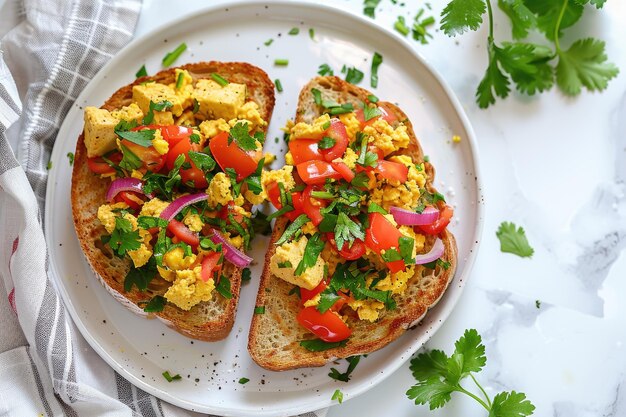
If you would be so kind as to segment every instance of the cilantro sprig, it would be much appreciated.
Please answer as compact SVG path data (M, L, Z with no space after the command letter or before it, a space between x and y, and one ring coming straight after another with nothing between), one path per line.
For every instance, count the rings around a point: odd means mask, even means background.
M526 417L533 414L535 406L526 398L525 394L513 391L499 393L491 400L473 374L481 371L486 364L485 347L482 343L482 338L475 329L465 330L464 334L455 344L455 349L453 354L449 356L441 350L435 350L421 354L411 360L410 370L417 382L405 394L419 405L428 404L431 410L442 407L451 400L451 393L460 392L474 399L489 412L489 416L498 417ZM461 381L467 377L471 379L479 389L480 393L476 394L469 391L461 385Z
M511 253L523 257L532 257L534 250L529 244L523 228L521 227L516 227L515 223L507 222L502 222L497 231L496 235L500 242L500 248L502 252Z
M590 3L600 10L606 0L591 1L585 0L499 0L498 4L511 21L514 42L503 42L499 45L494 38L494 17L491 0L451 0L442 13L441 29L449 36L457 36L469 30L477 30L483 23L483 17L487 12L489 28L487 43L488 65L485 74L477 88L476 99L479 107L486 108L495 103L497 98L506 98L511 90L512 83L520 93L531 95L551 89L555 83L564 94L571 96L579 95L583 88L589 91L601 91L607 88L609 81L617 76L619 69L609 61L605 51L605 42L594 38L584 38L575 41L567 48L560 44L565 30L579 21L583 14L585 4ZM543 33L552 46L523 41L533 29Z

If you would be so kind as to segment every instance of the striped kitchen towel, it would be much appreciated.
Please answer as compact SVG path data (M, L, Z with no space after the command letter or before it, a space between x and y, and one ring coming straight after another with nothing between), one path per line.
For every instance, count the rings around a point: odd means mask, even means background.
M77 96L101 67L132 38L141 6L140 0L8 0L0 3L0 89L0 416L185 416L198 415L172 406L133 386L110 368L88 345L74 326L53 284L48 277L48 261L42 222L49 158L60 125ZM324 414L308 413L310 417Z

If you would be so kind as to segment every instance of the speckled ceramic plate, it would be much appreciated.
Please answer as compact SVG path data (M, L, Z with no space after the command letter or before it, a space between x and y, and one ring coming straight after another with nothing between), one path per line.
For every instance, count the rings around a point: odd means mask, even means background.
M398 36L377 26L370 20L325 6L278 1L206 9L161 27L129 44L91 81L67 116L59 133L52 157L54 168L50 174L45 215L52 273L74 321L91 346L120 374L139 387L171 403L189 409L222 415L251 416L292 415L332 405L331 396L336 389L342 389L345 401L354 398L385 379L427 341L449 314L459 297L475 257L482 224L482 209L475 144L469 124L456 98L433 70ZM247 354L247 335L267 240L261 237L254 242L252 255L258 260L252 268L252 281L243 285L236 323L229 337L218 343L192 341L167 328L157 320L146 320L134 315L113 299L94 277L81 253L71 220L70 195L71 169L65 154L74 150L76 139L82 129L82 108L87 105L99 106L117 89L133 80L135 71L145 63L149 73L159 71L162 56L183 41L189 46L177 63L207 60L246 61L265 69L272 79L280 79L285 91L278 94L266 148L280 155L275 166L281 165L285 148L279 128L293 116L299 90L316 72L320 63L327 63L338 73L343 65L360 67L366 75L362 85L368 88L371 58L374 51L380 52L385 59L379 70L380 82L375 92L381 99L397 102L408 114L427 154L437 169L436 185L456 208L457 221L451 226L459 246L458 272L441 302L426 317L422 324L382 350L362 360L349 383L336 382L328 377L329 367L275 373L259 368ZM182 380L169 384L160 374L165 370L182 375ZM274 67L274 58L290 59L287 67ZM293 27L301 28L298 36L286 34ZM459 135L463 140L456 145L451 142L452 135ZM250 380L245 386L237 383L242 376ZM309 35L309 28L315 28L313 40ZM274 42L267 47L263 42L271 38ZM345 361L340 361L339 369L347 367Z

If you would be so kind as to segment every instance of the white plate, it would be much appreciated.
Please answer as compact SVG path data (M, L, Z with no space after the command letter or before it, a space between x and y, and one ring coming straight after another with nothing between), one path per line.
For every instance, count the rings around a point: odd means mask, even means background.
M45 219L52 274L72 317L85 338L104 360L133 384L169 402L188 409L222 415L253 416L293 415L332 405L331 396L336 389L341 389L345 400L350 400L384 380L427 341L448 315L459 297L475 257L482 224L482 207L475 144L470 126L458 102L448 87L403 39L374 25L371 20L326 6L297 4L284 1L267 2L206 9L162 27L134 41L112 59L87 86L67 116L60 130L52 156L54 169L50 171ZM246 353L247 335L260 275L260 262L253 267L252 282L243 285L237 318L229 338L217 343L192 341L167 328L161 322L137 317L115 301L95 279L80 251L71 219L70 198L71 170L65 154L74 150L76 139L82 129L82 110L85 105L100 106L116 89L132 81L138 68L145 63L149 73L159 71L161 58L183 41L190 47L175 64L205 60L246 61L265 69L272 79L280 78L285 92L276 94L277 101L267 142L267 150L284 155L284 142L275 143L274 137L282 137L280 127L293 116L299 90L316 72L320 63L328 63L338 73L344 64L362 69L365 75L362 85L368 88L371 58L374 51L380 52L385 59L379 70L380 84L374 92L382 99L396 102L407 112L424 147L438 171L435 183L456 208L456 221L451 227L457 239L459 249L458 270L454 281L437 307L428 314L422 324L382 350L362 359L349 383L336 382L327 376L330 367L274 373L258 367ZM254 242L253 257L261 260L268 241L261 237ZM165 369L183 376L181 381L169 383L160 375ZM289 58L288 67L274 67L274 58ZM287 34L292 27L300 27L300 34L294 37ZM450 142L454 133L463 140L457 144ZM245 386L237 382L242 376L251 379ZM309 38L309 27L315 28L315 41ZM344 370L347 362L331 365ZM270 37L275 41L268 47L263 44Z

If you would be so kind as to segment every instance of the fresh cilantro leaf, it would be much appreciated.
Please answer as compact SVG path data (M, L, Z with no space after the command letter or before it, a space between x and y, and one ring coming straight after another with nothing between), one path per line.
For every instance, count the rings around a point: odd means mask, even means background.
M137 127L137 121L135 120L128 121L124 120L120 120L120 121L114 128L114 132L121 131L127 131L131 130L136 127Z
M245 268L242 270L241 277L242 282L247 282L251 280L251 271L249 268Z
M335 239L338 250L342 249L346 242L350 247L355 239L365 240L365 235L360 225L349 218L344 212L339 212L337 219L337 223L335 227Z
M357 84L361 82L364 76L363 72L354 67L352 67L347 70L346 76L345 78L346 82L353 84Z
M254 313L255 315L260 314L265 314L265 306L257 306L256 308L255 306Z
M536 17L532 11L524 4L524 0L498 0L499 8L510 18L512 25L512 36L516 39L521 39L528 36L529 30L535 27L537 23L536 21Z
M163 311L167 301L166 300L163 296L157 295L153 297L152 297L148 303L146 305L143 310L145 312L159 312Z
M173 376L170 375L169 371L166 371L162 373L163 377L169 382L175 381L176 380L180 380L182 377L178 374L177 374Z
M234 140L237 145L241 149L245 151L253 151L257 149L257 143L255 138L249 135L249 128L247 122L238 122L230 129L229 136L229 140Z
M485 347L482 343L482 338L475 329L470 329L465 331L464 335L455 343L455 354L463 355L462 374L465 374L471 372L480 372L486 363Z
M231 291L231 284L229 278L224 275L221 275L215 287L215 290L219 293L225 298L230 300L233 296L233 295Z
M367 16L372 17L370 18L375 18L375 11L381 0L364 0L363 4L364 10L363 8L363 13Z
M579 21L583 13L583 6L575 1L567 1L566 5L562 0L524 0L524 3L529 10L537 16L537 28L544 33L547 38L553 41L555 40L555 33L558 32L558 38L563 37L563 30L572 26ZM560 23L559 27L556 26Z
M323 150L332 148L336 143L336 140L330 137L326 136L324 136L318 143L318 148Z
M69 161L69 165L72 166L73 166L75 157L74 153L70 152L68 152L67 155L67 157Z
M372 203L369 204L368 209L368 213L372 213L377 212L385 215L389 213L383 208L377 204L372 202Z
M351 374L359 363L361 356L357 355L346 358L349 364L347 369L345 373L341 373L335 368L331 368L331 372L327 375L333 379L344 382L349 382Z
M143 66L135 73L136 78L138 78L149 75L147 73L147 71L145 65L141 65Z
M313 267L316 263L325 245L325 241L321 240L321 236L319 233L315 233L307 242L302 259L299 263L294 273L295 276L300 276L308 268Z
M370 167L375 168L378 164L378 156L376 153L367 151L363 154L359 155L359 157L356 164L360 165L364 167ZM363 155L363 157L360 156Z
M155 130L145 129L146 130L130 131L116 131L115 133L122 138L134 143L143 147L150 147L154 138Z
M108 242L110 246L119 256L123 256L127 251L138 249L141 245L142 238L141 240L138 230L133 230L132 224L128 219L121 217L115 217L115 228L111 234L111 238Z
M164 228L168 226L169 222L164 219L159 217L145 216L139 216L137 220L140 227L144 229L148 229L156 227Z
M382 115L382 114L381 110L377 107L372 107L365 105L363 108L363 110L365 121L368 121L372 119Z
M328 64L324 63L325 64L321 64L318 69L318 74L322 76L330 75L330 76L334 75L334 73L332 69Z
M516 228L516 224L509 222L502 222L496 234L497 237L500 241L500 248L502 252L515 254L521 257L531 257L535 250L530 246L526 237L524 229L521 227Z
M262 177L262 169L265 162L265 158L260 158L262 159L258 162L256 171L245 178L244 182L248 185L249 190L256 195L260 195L263 190L261 179Z
M250 381L251 380L245 377L243 377L239 379L238 383L243 385Z
M406 236L399 237L399 251L401 257L407 265L415 262L412 256L414 246L415 242L414 239Z
M451 393L455 391L455 386L436 377L435 377L428 380L419 382L408 390L406 393L409 399L415 400L415 404L429 404L430 410L434 410L443 406L451 400Z
M503 70L509 73L517 88L520 92L530 95L534 95L537 91L542 92L550 89L554 83L554 72L549 63L553 56L553 51L546 47L541 45L522 43L512 43L504 42L502 48L494 46L497 58Z
M205 172L211 171L215 168L216 164L215 160L211 156L204 153L199 152L189 151L188 154L189 157L195 166Z
M477 89L476 96L480 108L486 108L490 105L495 103L495 96L506 98L510 91L510 82L506 76L502 72L498 65L495 49L491 47L489 64L484 76Z
M304 214L302 214L294 220L285 230L283 234L279 240L274 245L280 245L286 242L292 238L296 233L300 231L303 226L310 221L310 218Z
M524 393L518 393L514 391L509 392L501 392L494 397L493 404L490 412L489 417L526 417L532 415L535 409L535 407L526 397Z
M482 17L486 11L486 5L484 0L451 0L442 12L441 28L447 36L454 36L462 34L468 30L477 30L483 21Z
M355 176L350 183L355 187L360 188L367 188L369 184L370 179L365 172L360 172L355 175Z
M323 217L322 221L318 226L319 231L323 233L332 232L334 232L337 222L337 215L330 213L326 213Z
M394 24L394 29L402 35L405 36L409 34L410 30L410 29L406 24L406 22L405 17L401 15L397 17L397 19Z
M411 360L410 369L414 378L419 382L424 382L434 377L438 377L445 378L447 371L448 356L442 350L432 350L432 351L420 354L415 358Z
M162 65L165 67L168 67L172 65L178 58L187 48L187 44L183 42L171 52L167 53L164 57L162 61Z
M341 404L343 400L343 393L338 389L336 389L333 394L331 398L331 400L335 400L338 401L339 404Z
M310 340L304 340L300 341L300 346L310 351L314 352L318 352L340 347L344 347L347 343L347 339L339 342L326 342L320 339L314 339Z
M393 248L389 248L391 249L387 249L383 252L381 252L381 258L382 258L384 262L393 262L402 260L403 258L397 250Z
M131 151L125 145L121 144L120 146L123 157L119 164L119 167L125 170L130 171L140 168L143 164L140 158Z
M619 72L618 68L613 64L607 61L607 56L605 52L605 42L591 38L575 41L567 51L559 50L559 59L556 71L557 84L562 91L568 95L576 95L581 92L582 86L586 88L590 91L602 91L607 87L608 81L617 76Z
M319 312L323 313L330 309L335 303L335 302L341 298L340 296L330 289L326 288L323 292L320 293L320 299L318 304L316 307Z
M198 134L192 133L194 134L191 134L189 138L190 138L190 142L193 144L199 144L200 142L200 136Z
M172 107L174 105L168 101L163 101L156 103L150 101L148 113L144 117L142 123L144 125L149 125L153 123L154 117L154 111L160 111L158 112L164 111Z
M139 268L131 267L129 271L125 277L124 284L124 292L130 292L135 285L139 291L146 291L151 280L155 277L157 273L156 264L154 261L150 260L147 264Z

